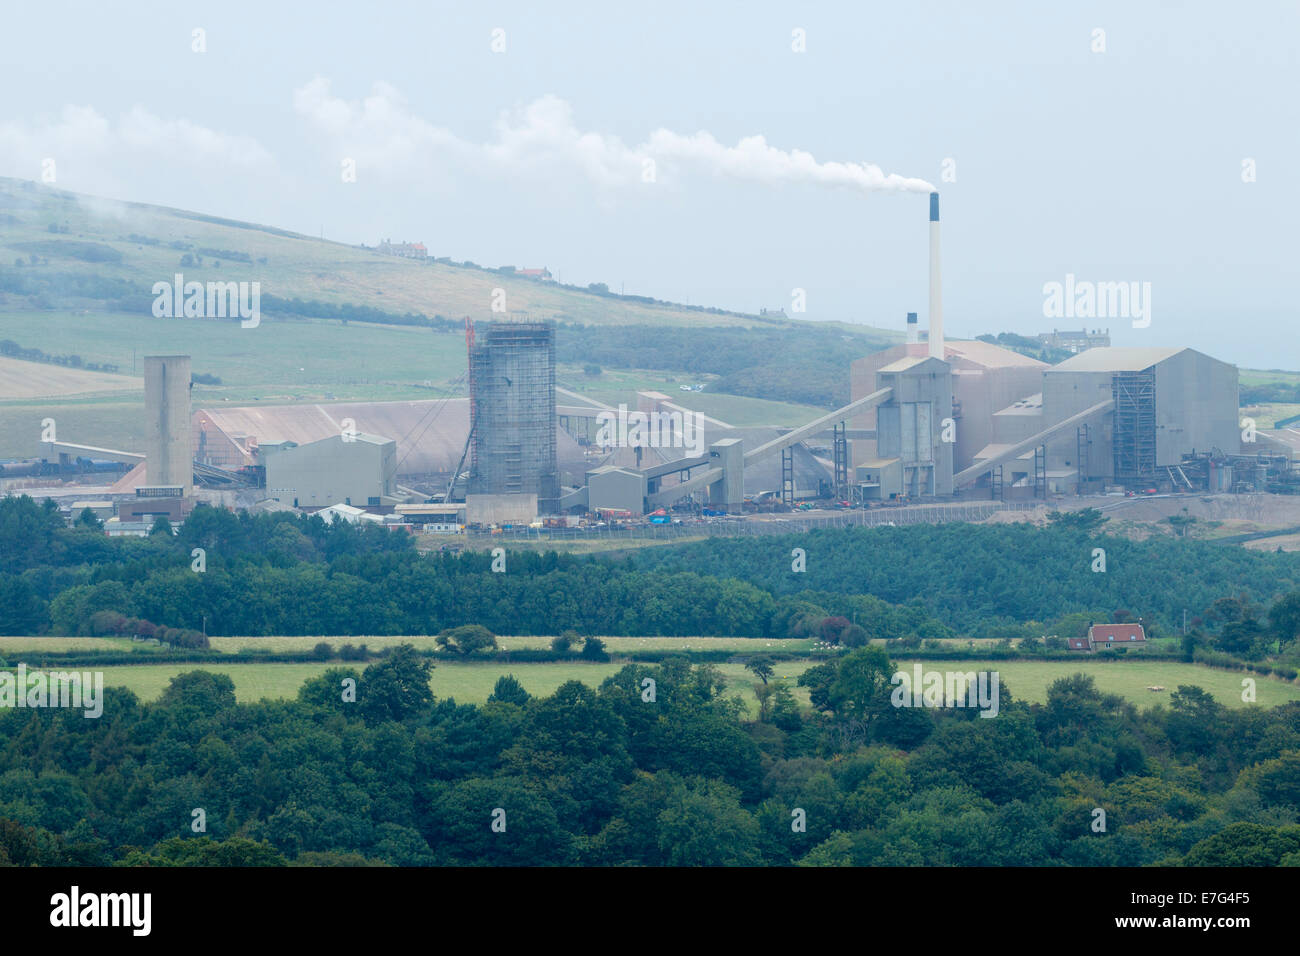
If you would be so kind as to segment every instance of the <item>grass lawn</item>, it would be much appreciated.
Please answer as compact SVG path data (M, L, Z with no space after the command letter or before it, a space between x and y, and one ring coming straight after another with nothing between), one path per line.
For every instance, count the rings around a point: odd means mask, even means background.
M1048 685L1061 677L1081 672L1091 675L1101 692L1118 694L1144 708L1163 702L1167 704L1170 695L1181 685L1199 686L1231 709L1247 706L1241 701L1242 679L1248 676L1255 678L1258 704L1268 707L1300 699L1300 686L1276 679L1178 662L1129 660L1119 661L1080 660L1073 661L920 661L925 669L966 671L983 669L999 671L1001 683L1008 688L1014 699L1045 702ZM910 668L913 662L897 659L896 664ZM1164 686L1163 692L1148 691L1147 686Z
M668 650L677 649L708 650L724 650L742 653L776 652L781 651L805 653L811 648L811 642L806 640L772 640L741 638L693 637L600 637L611 652L624 653L640 650ZM365 644L372 650L408 642L421 649L437 648L434 635L421 636L297 637L217 637L209 639L213 648L227 653L259 648L279 652L308 650L324 640L336 649L348 642L354 645ZM535 649L549 649L551 636L498 636L498 645L504 650ZM4 640L39 642L47 638L0 638L0 652L4 651Z
M40 651L59 652L87 650L128 650L139 647L128 638L92 637L46 637L6 636L0 638L0 656L17 651Z
M1058 678L1081 672L1092 675L1102 692L1116 693L1144 708L1167 701L1179 685L1198 685L1230 708L1247 706L1241 701L1241 680L1246 675L1178 662L1113 661L1058 661L1016 661L920 662L926 670L996 670L1015 699L1044 702L1048 685ZM463 703L485 702L499 676L512 673L531 695L547 696L564 682L576 679L594 687L623 666L623 662L595 663L570 662L524 663L488 661L480 662L438 662L430 681L436 697L451 697ZM104 668L106 686L127 686L145 700L155 699L175 674L200 669L231 675L240 701L294 697L303 681L333 666L349 666L337 663L172 665L147 664ZM1299 685L1256 676L1258 704L1268 707L1300 699ZM728 681L728 693L738 693L753 710L752 677L739 662L717 665ZM776 676L793 682L813 662L804 660L776 663ZM807 693L798 688L795 695L807 705ZM913 662L900 660L895 663L910 671ZM1147 691L1149 685L1165 686L1162 692ZM281 638L269 640L314 640L297 638ZM627 641L661 639L623 638Z

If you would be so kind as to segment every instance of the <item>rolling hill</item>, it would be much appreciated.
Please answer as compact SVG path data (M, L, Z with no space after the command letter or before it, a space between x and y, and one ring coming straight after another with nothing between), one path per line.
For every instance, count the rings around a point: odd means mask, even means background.
M0 265L7 279L3 308L99 308L133 295L150 301L152 285L183 271L187 281L259 281L263 298L300 299L333 306L360 305L395 314L418 313L429 316L490 318L494 289L504 289L506 310L535 318L588 325L628 325L752 327L780 328L794 323L714 309L648 301L641 297L603 294L444 259L417 261L265 226L164 207L89 197L22 180L0 178ZM890 337L888 332L840 327L844 331L880 341ZM15 272L29 280L28 293L15 282ZM182 267L183 256L194 261Z
M870 328L742 314L570 287L447 260L408 260L280 229L171 208L94 198L22 180L0 178L0 357L6 362L0 384L0 458L36 455L32 417L57 412L61 426L123 448L138 445L142 402L139 362L145 354L184 353L193 355L196 404L414 399L464 393L465 349L461 321L500 318L491 309L493 290L503 289L509 313L556 320L559 383L607 402L633 401L636 389L672 390L687 405L740 424L795 425L848 398L848 359L897 342L898 334ZM179 271L186 281L259 282L262 320L256 329L242 329L237 321L154 317L154 283L171 281ZM679 393L677 384L704 383L705 393Z

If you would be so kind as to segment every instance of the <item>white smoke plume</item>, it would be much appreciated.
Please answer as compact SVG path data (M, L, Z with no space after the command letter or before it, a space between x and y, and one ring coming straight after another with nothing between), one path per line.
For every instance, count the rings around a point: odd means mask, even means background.
M369 96L357 103L331 95L327 79L318 77L294 92L295 110L321 132L335 138L346 154L393 172L407 165L420 169L439 157L491 166L504 173L565 167L576 170L601 187L618 188L646 182L649 168L655 181L693 171L763 184L802 183L863 191L931 192L935 188L924 180L886 173L872 163L820 162L808 151L776 149L761 135L745 137L734 146L724 145L708 132L685 135L664 129L655 130L642 144L631 148L616 136L578 129L570 103L549 94L518 110L504 114L496 123L491 141L475 143L415 115L395 88L377 83Z
M744 137L734 147L721 144L709 133L702 131L688 137L662 129L655 131L641 150L654 157L696 166L706 171L763 184L804 183L869 191L932 192L935 188L924 180L885 173L876 165L864 163L818 162L812 154L796 149L786 151L770 146L762 135Z

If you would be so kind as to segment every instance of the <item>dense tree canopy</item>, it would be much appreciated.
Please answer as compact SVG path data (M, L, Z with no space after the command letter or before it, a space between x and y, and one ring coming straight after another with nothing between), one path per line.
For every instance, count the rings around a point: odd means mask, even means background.
M400 649L361 673L338 667L305 684L297 700L240 704L228 677L197 671L178 676L154 704L110 688L99 720L56 709L0 710L0 864L305 865L847 865L1271 865L1300 862L1300 705L1227 711L1194 687L1180 687L1170 706L1145 712L1098 692L1086 676L1056 681L1045 705L1025 705L1006 691L996 720L949 708L885 708L911 717L907 742L882 712L893 664L874 647L826 665L824 709L783 721L745 721L714 670L675 659L656 666L627 665L595 689L572 680L547 697L530 697L519 680L502 678L490 702L478 708L430 698L421 660ZM652 702L641 693L645 677L658 685ZM1105 831L1094 829L1097 808L1106 811ZM348 679L356 682L355 699L339 691ZM193 829L196 809L204 810L205 829Z

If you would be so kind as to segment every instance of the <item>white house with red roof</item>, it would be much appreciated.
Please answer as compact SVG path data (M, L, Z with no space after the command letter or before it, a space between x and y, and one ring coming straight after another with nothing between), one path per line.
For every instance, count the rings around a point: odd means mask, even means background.
M1140 620L1136 623L1090 624L1087 636L1078 638L1067 638L1067 649L1072 651L1091 652L1119 647L1145 647L1146 637L1144 628Z

